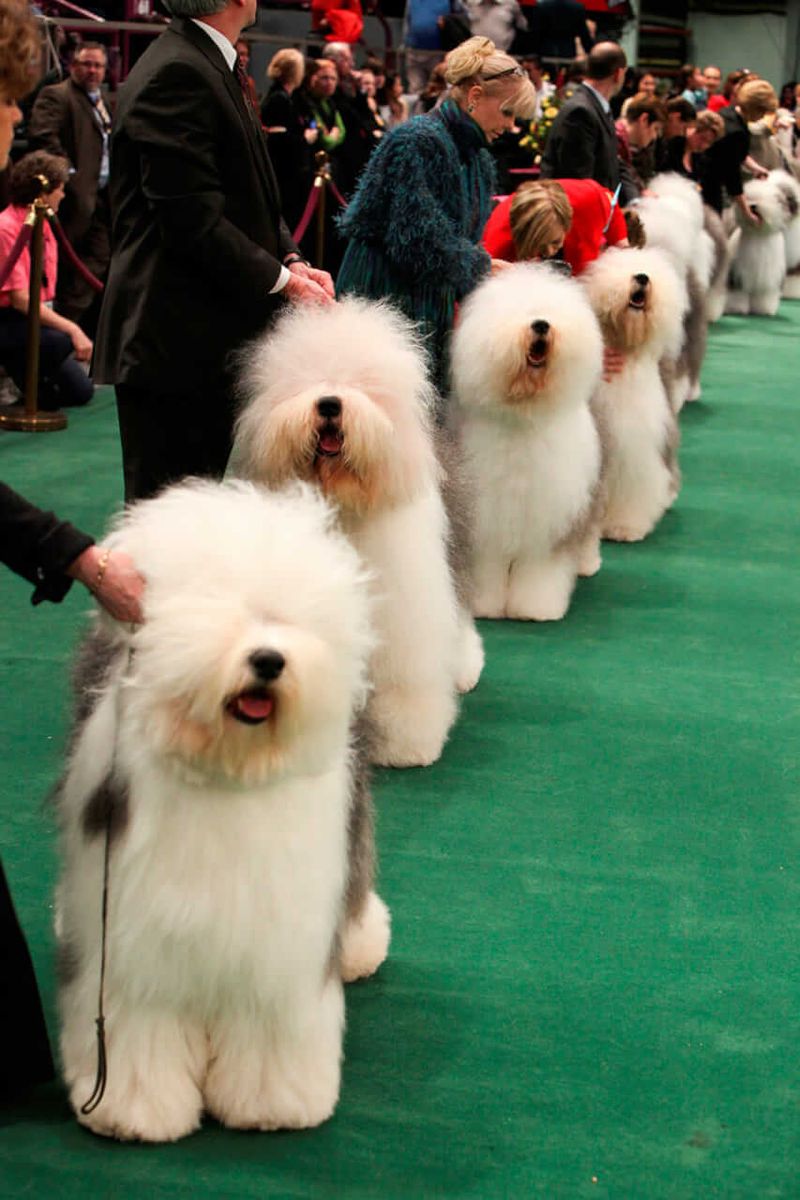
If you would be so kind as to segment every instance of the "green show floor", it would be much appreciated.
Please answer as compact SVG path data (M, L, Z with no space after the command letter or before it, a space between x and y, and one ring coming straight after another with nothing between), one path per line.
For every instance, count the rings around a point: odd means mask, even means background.
M800 477L800 304L784 304L776 320L724 318L711 332L702 401L682 414L684 487L677 505L646 544L606 547L601 574L581 583L567 619L551 626L483 622L488 663L439 764L428 770L376 773L382 891L395 918L391 956L376 979L350 988L341 1106L329 1124L302 1134L236 1134L210 1123L197 1135L170 1147L121 1146L95 1138L78 1128L57 1085L0 1114L0 1195L4 1198L272 1198L558 1200L800 1197L800 809L797 786L798 484ZM68 662L88 604L76 586L63 605L30 609L28 586L5 572L0 577L0 761L3 781L0 850L36 965L53 1036L55 1004L52 925L55 831L42 801L58 772L66 720ZM58 435L0 434L0 478L84 528L98 533L122 494L113 401L104 391Z

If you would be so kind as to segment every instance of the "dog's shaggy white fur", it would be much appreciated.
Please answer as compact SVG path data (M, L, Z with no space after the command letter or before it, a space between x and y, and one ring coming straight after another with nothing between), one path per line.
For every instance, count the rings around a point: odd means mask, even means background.
M648 535L677 495L680 478L677 463L678 429L658 365L664 355L673 355L683 336L682 316L686 302L682 283L668 259L660 250L608 250L587 271L582 279L608 345L624 354L625 364L622 372L600 383L595 398L595 410L605 445L603 537L615 541L639 541Z
M746 221L740 209L736 208L736 217L738 225L730 240L732 259L726 312L730 314L774 316L777 312L786 275L786 253L785 234L789 218L780 190L772 177L762 180L749 180L744 187L744 193L752 210L761 218L761 223L755 226Z
M356 776L350 726L364 699L372 639L365 572L351 545L331 528L332 516L310 489L272 498L249 483L180 485L131 509L108 544L125 548L146 576L145 621L134 633L100 629L90 638L78 687L77 725L59 796L64 860L58 902L63 971L61 1045L65 1078L79 1119L97 1133L124 1139L168 1142L193 1131L205 1110L230 1127L268 1129L310 1127L330 1117L338 1098L344 1013L342 975L374 971L388 950L388 912L369 887L371 826L366 778ZM105 1095L92 1114L81 1114L95 1077L105 829L111 829L105 994L108 1075Z
M483 283L463 306L452 344L453 389L463 414L465 451L476 494L476 527L474 539L473 610L480 617L555 621L566 615L577 574L593 574L600 566L596 511L601 465L601 446L589 404L601 372L602 342L598 325L578 283L560 277L548 266L518 265Z
M469 613L459 604L448 556L450 528L442 497L442 470L433 444L430 415L433 396L427 376L425 355L410 323L388 305L350 298L327 308L290 310L264 339L250 347L243 361L243 394L247 402L238 421L232 463L234 473L273 486L298 478L315 483L338 510L341 527L371 567L374 576L378 646L371 663L372 694L368 713L375 727L374 761L391 766L429 765L439 757L457 712L457 694L476 685L483 663L482 645Z
M787 273L782 292L783 297L789 299L800 299L800 182L788 171L772 170L769 177L776 187L786 214L787 224L784 236L785 240L786 262Z

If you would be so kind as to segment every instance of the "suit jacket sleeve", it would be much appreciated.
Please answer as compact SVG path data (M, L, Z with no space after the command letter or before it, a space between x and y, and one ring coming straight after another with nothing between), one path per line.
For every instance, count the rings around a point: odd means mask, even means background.
M52 154L72 160L64 147L62 139L66 115L66 103L63 95L54 85L42 89L33 106L28 124L28 134L31 150L44 150Z
M40 510L4 484L0 483L0 559L12 570L36 586L31 602L37 604L44 600L60 601L74 582L65 572L72 562L95 540L66 522L60 521L53 513Z
M222 293L235 292L238 297L263 298L275 285L283 265L236 226L225 216L226 198L218 167L218 152L226 132L218 106L210 102L207 83L190 65L175 60L157 73L136 100L126 119L130 135L139 147L143 190L162 238L171 253L191 261ZM282 255L295 246L281 222L279 241Z

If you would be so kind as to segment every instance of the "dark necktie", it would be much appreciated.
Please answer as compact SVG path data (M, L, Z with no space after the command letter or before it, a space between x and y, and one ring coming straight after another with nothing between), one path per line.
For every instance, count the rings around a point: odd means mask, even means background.
M234 74L241 90L246 107L250 115L257 118L256 111L253 102L249 78L243 67L238 55L237 55L234 65ZM260 119L258 120L259 130L261 127Z

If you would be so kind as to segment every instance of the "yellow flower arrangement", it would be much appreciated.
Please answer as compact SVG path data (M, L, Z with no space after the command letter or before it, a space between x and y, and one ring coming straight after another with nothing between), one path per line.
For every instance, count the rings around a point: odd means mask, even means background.
M551 129L560 109L561 101L554 95L547 99L546 106L537 119L532 120L529 124L527 133L520 140L520 145L531 151L534 156L534 163L539 164Z

